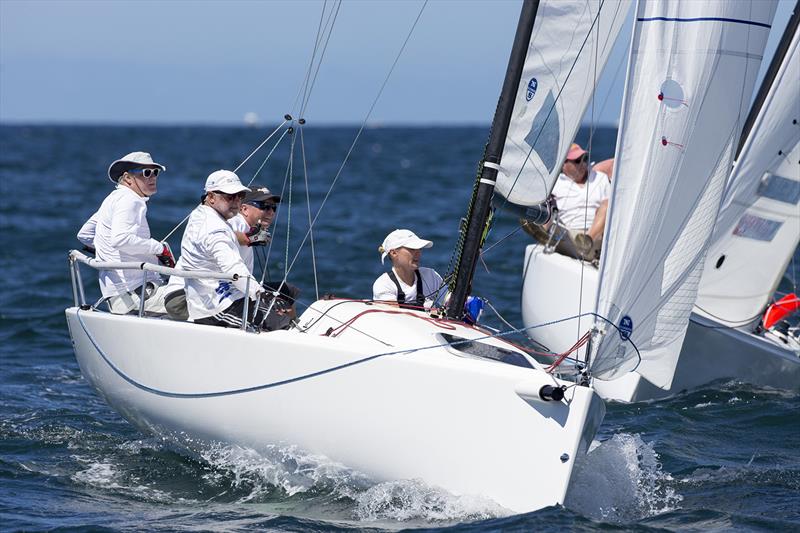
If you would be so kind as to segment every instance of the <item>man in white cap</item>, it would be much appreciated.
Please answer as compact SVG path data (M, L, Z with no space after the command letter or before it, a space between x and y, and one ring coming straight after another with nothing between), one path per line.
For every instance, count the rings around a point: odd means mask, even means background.
M609 175L596 168L589 170L588 154L579 144L573 143L570 148L560 174L552 190L558 209L558 220L560 225L575 233L574 238L577 247L582 253L587 254L602 241L609 196L611 191Z
M98 261L115 262L161 263L167 266L175 266L172 253L166 244L151 238L146 216L148 199L157 192L157 176L166 168L154 161L148 152L133 152L111 163L108 172L108 178L118 186L105 198L97 212L90 217L77 234L79 242L94 250ZM145 284L145 312L164 313L162 280L157 273L138 270L103 270L99 275L101 291L112 313L123 314L139 309L142 284Z
M185 291L189 318L196 323L230 327L240 327L245 301L249 305L248 319L257 325L261 323L267 310L262 288L253 276L239 253L236 235L227 221L239 213L242 201L250 189L244 186L236 174L227 170L218 170L209 175L205 185L205 193L202 204L195 208L190 215L181 245L181 263L184 270L204 270L230 274L238 274L238 280L185 279ZM254 309L257 298L261 300L258 310Z
M388 256L392 263L392 269L388 272L381 275L373 284L373 300L395 302L401 305L429 309L437 299L440 291L443 287L442 278L435 270L420 266L422 250L433 246L432 242L420 238L409 229L396 229L387 235L379 249L381 256L381 263Z

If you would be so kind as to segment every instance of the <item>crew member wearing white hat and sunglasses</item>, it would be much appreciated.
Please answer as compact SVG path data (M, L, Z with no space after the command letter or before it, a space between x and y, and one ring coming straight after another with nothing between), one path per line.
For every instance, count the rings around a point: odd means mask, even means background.
M244 186L236 174L227 170L219 170L210 174L207 179L202 204L195 208L190 215L182 240L181 251L181 262L183 270L204 270L239 275L239 279L230 281L207 279L185 279L185 290L189 318L196 323L228 327L241 327L244 304L248 301L248 321L257 324L262 322L267 310L263 289L251 273L239 252L236 234L227 221L239 213L242 201L250 189ZM257 298L260 302L258 310L254 313Z
M100 207L81 228L77 236L79 241L95 251L98 261L159 263L174 267L174 259L168 245L151 238L149 226L146 217L148 199L157 192L157 176L165 170L164 166L154 161L148 152L132 152L113 162L108 169L108 178L118 186L105 198ZM112 313L121 314L139 310L142 284L145 284L145 312L164 313L164 292L161 278L157 273L138 270L103 270L99 275L101 291Z
M381 254L381 263L388 256L392 263L392 269L388 272L381 275L373 284L373 300L380 301L395 302L401 305L429 309L438 299L439 292L443 289L441 276L433 269L420 266L422 250L433 246L432 242L420 238L410 230L404 229L397 229L388 234L379 248Z

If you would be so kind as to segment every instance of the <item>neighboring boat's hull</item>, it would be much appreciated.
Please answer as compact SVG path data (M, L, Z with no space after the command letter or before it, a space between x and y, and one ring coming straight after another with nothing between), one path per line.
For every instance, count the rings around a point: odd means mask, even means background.
M656 386L636 372L631 372L618 379L606 381L595 380L596 391L606 400L630 402L658 399L701 387L720 380L737 380L759 386L793 390L800 388L800 356L790 348L783 348L772 341L745 331L723 326L695 313L691 318L671 386L667 391ZM522 297L523 324L528 328L579 314L579 295L582 299L580 313L593 313L599 275L595 268L577 260L555 254L544 253L541 246L529 245L526 252ZM529 330L529 335L536 341L556 352L569 348L579 336L592 327L592 317L584 317L580 325L574 320Z
M515 512L524 512L563 502L576 456L587 447L603 417L604 405L591 388L571 387L564 402L545 402L538 398L540 387L555 381L543 371L458 354L439 340L441 332L472 338L483 336L479 331L457 325L454 330L412 315L366 314L338 337L324 335L347 319L365 311L381 311L382 307L353 302L349 307L318 301L300 320L311 327L307 332L281 331L258 335L237 330L71 309L66 312L76 356L85 377L110 405L138 427L175 440L193 450L215 443L227 443L262 449L275 445L295 445L311 453L320 454L379 480L418 478L456 494L482 495ZM388 320L392 328L375 341L375 326ZM396 353L411 346L435 348Z

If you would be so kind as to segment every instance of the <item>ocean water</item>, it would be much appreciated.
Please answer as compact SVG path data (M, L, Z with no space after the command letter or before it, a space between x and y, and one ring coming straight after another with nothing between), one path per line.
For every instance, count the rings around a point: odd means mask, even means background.
M571 494L565 506L512 516L491 501L475 497L458 497L411 478L379 483L345 466L291 447L260 452L226 445L195 456L135 429L102 401L82 377L72 352L63 312L72 302L66 256L77 244L75 233L113 187L104 175L109 162L132 150L146 150L168 167L147 210L152 234L161 239L196 205L208 172L237 166L270 132L266 129L184 127L4 126L0 128L0 232L3 275L0 310L0 530L116 531L141 530L287 531L435 529L461 531L512 530L799 530L800 522L800 398L797 393L758 389L736 382L721 383L667 401L611 407L590 452L576 470ZM382 271L377 248L386 233L397 227L409 227L436 244L424 253L424 264L446 272L488 128L382 128L365 130L343 170L338 172L356 128L307 128L302 135L310 203L315 213L338 173L338 178L314 229L315 276L310 245L297 250L308 228L306 184L299 132L292 171L288 172L290 137L286 136L254 181L292 196L292 209L282 208L269 254L269 277L278 280L297 254L289 278L302 289L301 307L323 292L348 297L369 297L372 282ZM521 326L519 305L523 248L529 242L510 214L500 213L488 243L494 246L479 269L473 291L487 297L506 321ZM594 160L612 156L615 131L601 128L591 133ZM240 175L249 182L264 161L271 142L242 168ZM790 290L798 275L792 264L780 288ZM96 282L85 272L89 294L97 295ZM168 240L179 250L180 229ZM498 318L487 312L487 323L502 327ZM583 130L578 140L587 145L591 132Z

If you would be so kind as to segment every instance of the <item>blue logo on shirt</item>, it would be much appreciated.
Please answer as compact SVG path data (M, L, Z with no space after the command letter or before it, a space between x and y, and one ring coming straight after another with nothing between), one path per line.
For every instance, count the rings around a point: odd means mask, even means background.
M531 101L535 94L537 90L538 86L538 82L535 78L531 78L528 84L527 88L526 97L526 101Z
M622 340L627 341L632 333L633 329L633 321L629 316L625 315L621 319L618 327L620 336Z
M221 303L224 299L232 295L231 287L231 283L228 281L220 281L218 286L215 291L216 293L221 295L218 303Z

